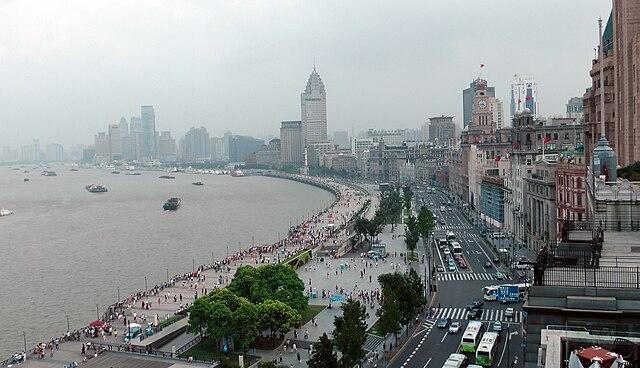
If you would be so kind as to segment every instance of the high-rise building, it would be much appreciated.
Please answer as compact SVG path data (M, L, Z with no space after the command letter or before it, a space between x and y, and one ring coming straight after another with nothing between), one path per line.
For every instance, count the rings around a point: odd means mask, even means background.
M327 141L327 119L326 96L325 87L319 75L314 67L312 72L308 79L306 87L304 91L301 95L301 118L303 134L303 143L305 147L315 142L323 141Z
M538 84L531 75L515 74L514 79L511 85L511 90L510 113L512 119L517 111L522 111L526 108L528 108L535 119L539 116L539 106L537 90Z
M304 146L302 126L302 121L282 121L280 130L281 152L281 164L284 166L301 166L304 161Z
M143 147L143 136L142 121L140 117L132 116L130 122L129 136L131 151L131 160L141 160L143 156L142 157Z
M346 149L350 148L350 146L349 135L347 131L335 131L333 135L333 143L338 146L342 149Z
M160 161L167 162L172 162L176 160L177 150L175 139L171 136L171 132L167 131L162 131L158 139L158 154Z
M501 129L506 127L504 123L504 112L503 103L500 99L496 98L494 103L492 107L494 117L493 117L496 124L497 129Z
M475 80L470 84L469 88L463 90L463 127L466 127L472 121L473 107L474 100L475 94L476 82ZM495 87L486 86L486 95L489 97L495 97Z
M110 161L110 153L109 138L107 132L99 132L94 136L95 146L95 162L100 163L106 162Z
M198 161L207 160L211 158L210 147L210 140L208 130L204 127L196 128L192 127L183 137L180 143L180 151L182 160L187 161Z
M129 123L123 116L118 124L119 128L119 132L121 137L121 158L124 160L134 160L133 153L132 141L130 132Z
M141 153L142 159L147 160L151 160L157 157L157 153L156 144L157 134L155 126L155 114L153 106L142 106L141 109L142 148Z
M21 146L21 162L31 162L40 161L42 157L40 152L39 139L33 139L31 144Z
M229 140L229 161L234 162L244 162L247 155L257 152L261 148L265 141L248 136L233 135Z
M566 117L572 118L576 118L581 123L583 119L583 102L582 98L578 97L573 97L568 100L566 107Z
M64 161L64 150L62 145L55 143L50 143L45 146L45 160L48 162L59 162Z
M118 125L114 124L110 124L108 128L109 152L109 161L122 160L122 142L121 133Z
M453 122L454 117L442 115L443 116L429 118L429 138L431 142L442 145L453 145L456 137L455 123Z

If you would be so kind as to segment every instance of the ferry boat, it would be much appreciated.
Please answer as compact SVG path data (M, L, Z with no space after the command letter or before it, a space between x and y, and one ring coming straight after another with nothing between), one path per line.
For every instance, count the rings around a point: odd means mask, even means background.
M23 181L25 182L27 182L31 179L27 178L24 178Z
M163 176L159 176L159 178L164 179L175 179L175 177L174 176L162 175Z
M45 176L57 176L57 174L53 171L45 171L47 170L43 171L42 175Z
M101 193L106 192L108 191L106 187L104 185L94 184L90 184L85 187L86 190L92 193Z
M179 198L174 198L169 198L165 203L163 206L163 209L166 210L177 210L178 208L181 204L181 199Z
M133 172L135 173L127 173L124 175L137 176L141 175L141 173L137 172Z
M7 216L14 214L14 211L10 210L8 210L3 208L1 209L0 210L0 217Z
M246 175L240 170L234 170L231 174L232 177L243 177Z
M199 181L197 182L193 182L192 184L196 186L202 186L203 184L203 183Z
M77 172L78 170L79 169L73 168L71 168L70 171Z
M120 171L113 171L110 173L115 174L120 174Z

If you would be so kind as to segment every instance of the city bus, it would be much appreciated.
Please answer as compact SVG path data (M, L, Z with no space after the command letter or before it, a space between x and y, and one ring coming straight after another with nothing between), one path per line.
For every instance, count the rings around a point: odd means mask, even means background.
M463 252L461 245L457 242L455 241L451 243L452 251L452 252L454 255L458 254L462 254Z
M446 233L446 237L447 241L452 241L456 239L455 233L451 231L447 231Z
M519 290L520 297L523 298L525 294L529 288L530 284L528 283L524 283L520 284L505 284L501 285L485 286L483 289L484 299L488 301L493 301L497 299L498 289L502 286L508 286L517 285Z
M463 334L459 348L459 352L471 353L475 353L477 347L480 341L481 334L484 330L484 326L482 322L476 321L469 321L468 325Z
M476 359L475 363L479 365L486 366L492 366L493 360L496 352L498 341L498 334L495 332L485 332L476 351Z

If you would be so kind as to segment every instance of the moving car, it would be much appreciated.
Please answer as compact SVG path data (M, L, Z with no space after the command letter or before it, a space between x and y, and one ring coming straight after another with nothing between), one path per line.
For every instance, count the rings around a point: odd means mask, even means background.
M503 280L505 279L505 275L501 272L500 271L496 271L496 274L495 272L494 277L498 280Z
M443 329L448 327L451 323L451 318L441 318L437 320L436 324L438 328L442 328Z
M500 232L493 232L491 236L495 239L502 239L506 238L506 235L504 233Z
M484 264L484 267L488 269L492 268L493 266L492 262L488 261L487 260Z
M479 309L481 309L483 306L483 302L481 301L474 301L466 306L466 310Z
M514 308L510 308L512 307L505 309L505 316L508 317L514 317L515 313Z
M457 334L460 331L461 327L461 323L459 322L453 322L449 327L449 333L453 334Z
M436 268L437 272L444 272L445 270L443 266L442 265L438 265Z
M482 313L482 310L480 309L472 309L468 311L467 314L466 318L472 320L474 320L480 317Z
M502 328L502 324L500 321L496 320L491 325L491 327L492 331L497 332L501 332L503 327Z

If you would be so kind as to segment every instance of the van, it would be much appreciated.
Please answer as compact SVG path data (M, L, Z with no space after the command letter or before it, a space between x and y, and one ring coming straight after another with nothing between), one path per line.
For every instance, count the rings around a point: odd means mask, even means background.
M445 362L443 366L443 368L458 368L463 367L467 360L466 356L462 354L454 353L449 356L449 357Z

